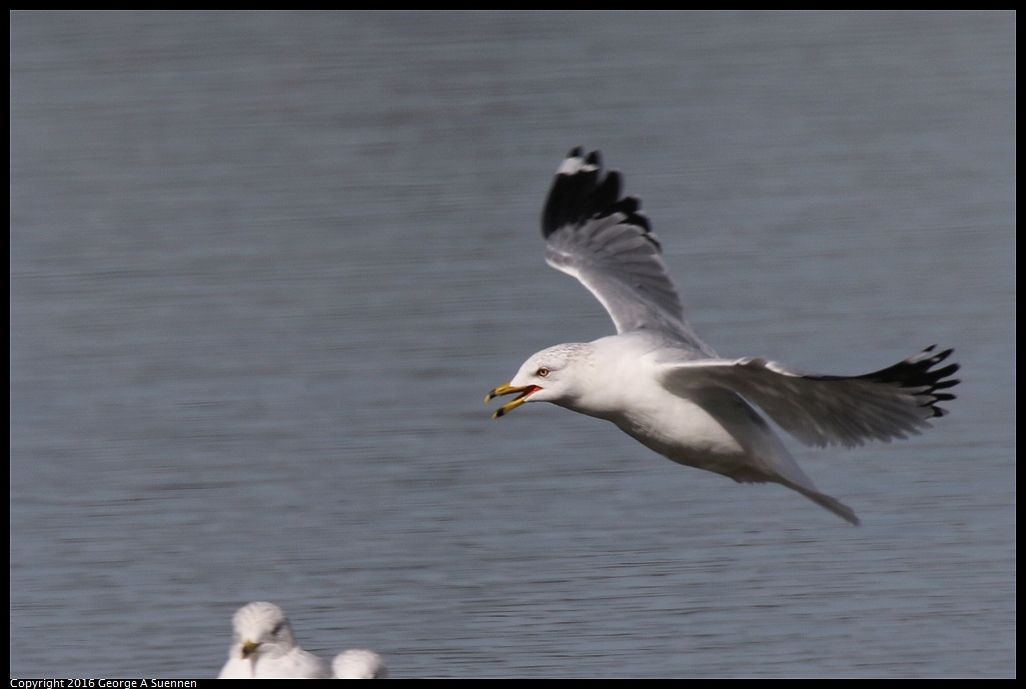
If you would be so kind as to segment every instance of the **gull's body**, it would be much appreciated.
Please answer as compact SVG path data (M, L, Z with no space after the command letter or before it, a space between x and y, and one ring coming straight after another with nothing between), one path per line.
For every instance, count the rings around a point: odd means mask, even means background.
M332 662L333 678L338 679L387 679L387 669L381 656L373 651L364 649L350 649L338 654Z
M932 347L889 368L862 376L844 377L805 374L761 358L724 360L698 338L684 318L682 304L662 262L659 246L635 197L620 198L620 176L614 170L603 176L597 152L586 157L576 148L559 168L543 213L542 227L548 264L579 279L605 305L619 333L593 342L556 345L531 356L510 382L493 390L485 401L501 395L519 394L494 414L498 417L526 402L546 401L611 422L644 445L675 462L725 475L739 482L775 482L794 490L856 525L859 520L850 508L817 490L755 406L767 413L779 426L806 444L857 446L868 440L903 438L929 426L928 419L946 413L934 404L954 397L943 391L959 382L949 378L959 367L953 364L932 371L952 350L935 353Z
M278 606L265 602L252 602L240 608L233 617L233 637L228 660L219 674L219 679L308 679L331 678L332 672L326 661L300 648L296 643L286 614Z

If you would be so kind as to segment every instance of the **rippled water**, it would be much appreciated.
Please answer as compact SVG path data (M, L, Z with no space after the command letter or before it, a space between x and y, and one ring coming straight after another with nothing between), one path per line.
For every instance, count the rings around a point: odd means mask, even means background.
M51 13L11 14L11 676L214 676L225 659L233 610L248 600L270 599L287 609L303 647L328 657L351 645L374 648L386 656L392 676L862 676L1015 675L1015 101L1015 14ZM723 356L764 354L817 372L858 373L886 366L933 342L956 347L964 381L947 417L921 439L854 450L791 448L821 489L851 505L864 520L857 530L781 487L748 486L673 465L603 423L540 404L493 423L480 399L539 347L612 333L608 318L584 288L543 265L537 220L551 176L567 150L577 144L600 149L643 200L696 328Z

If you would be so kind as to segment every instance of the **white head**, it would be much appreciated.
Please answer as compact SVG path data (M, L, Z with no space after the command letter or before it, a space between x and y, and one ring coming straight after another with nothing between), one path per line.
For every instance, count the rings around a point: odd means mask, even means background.
M275 658L285 654L297 646L288 620L283 610L274 604L266 602L252 602L239 609L233 617L233 640L230 652L230 658L250 659L255 663L258 657Z
M338 654L332 662L333 676L336 679L387 679L387 669L382 658L373 651L361 649L350 649Z
M585 390L580 384L584 377L582 373L594 365L593 357L594 345L581 343L559 344L536 353L525 362L511 381L492 390L485 398L486 403L499 396L519 393L517 397L497 410L492 418L498 418L526 402L545 401L575 409L575 402Z

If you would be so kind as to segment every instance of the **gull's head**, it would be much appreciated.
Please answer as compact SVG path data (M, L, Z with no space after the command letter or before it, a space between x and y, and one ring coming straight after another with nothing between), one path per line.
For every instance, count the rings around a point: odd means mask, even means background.
M591 360L592 344L573 343L557 345L534 354L524 363L511 381L495 388L485 397L485 404L497 397L516 394L515 398L501 407L493 414L493 418L498 418L527 402L545 401L569 407L578 394L578 382L582 379L581 372Z
M382 658L375 652L363 649L351 649L338 654L332 663L333 675L335 679L382 679L387 678L387 669Z
M295 647L295 640L288 620L283 610L276 605L266 602L252 602L240 608L233 617L233 641L231 653L233 657L255 660L258 656L267 657L276 657L286 653Z

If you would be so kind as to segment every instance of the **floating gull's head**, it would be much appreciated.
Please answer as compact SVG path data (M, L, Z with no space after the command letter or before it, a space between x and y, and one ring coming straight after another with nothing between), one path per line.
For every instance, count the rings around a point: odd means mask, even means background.
M525 362L512 380L493 389L485 398L486 403L499 396L517 394L515 398L501 407L494 413L493 418L499 418L526 402L545 401L562 406L570 406L580 393L581 372L590 367L592 345L575 343L557 345L534 354Z
M233 619L234 634L233 639L233 650L237 652L242 659L248 659L256 656L275 657L283 655L296 646L290 624L283 610L274 604L266 602L253 602L244 606L237 611Z
M361 649L351 649L340 653L336 656L332 663L333 675L335 679L387 679L387 669L382 658L373 651Z

